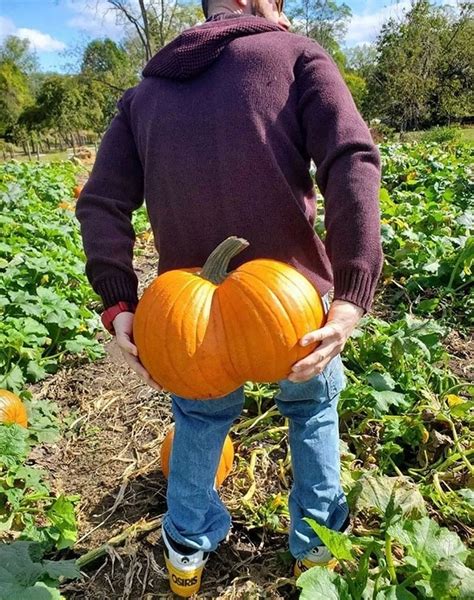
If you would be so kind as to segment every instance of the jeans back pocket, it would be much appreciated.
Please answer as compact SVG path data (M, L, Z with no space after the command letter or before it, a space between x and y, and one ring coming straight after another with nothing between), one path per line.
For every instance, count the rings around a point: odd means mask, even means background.
M331 400L341 392L345 388L347 383L341 356L339 353L331 360L322 372L322 375L327 383L329 398Z

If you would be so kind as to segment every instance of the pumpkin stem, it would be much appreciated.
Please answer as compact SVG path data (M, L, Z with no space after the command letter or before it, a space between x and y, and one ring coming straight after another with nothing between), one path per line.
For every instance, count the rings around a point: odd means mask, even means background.
M239 238L235 236L231 236L219 244L208 257L199 275L217 285L224 281L228 274L227 270L230 260L239 253L249 246L249 242L243 238Z

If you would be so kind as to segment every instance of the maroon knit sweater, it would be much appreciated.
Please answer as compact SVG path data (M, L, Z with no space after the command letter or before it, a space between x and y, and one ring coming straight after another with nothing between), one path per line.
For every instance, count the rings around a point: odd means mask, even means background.
M159 274L173 268L202 266L212 250L229 235L246 238L251 246L232 260L230 268L255 258L269 257L292 264L315 285L323 296L334 284L334 299L345 299L369 311L382 264L378 192L380 175L379 154L335 64L317 43L303 36L291 33L262 17L224 14L185 31L152 58L143 71L144 80L124 94L118 104L119 110L103 138L92 173L78 200L76 214L79 219L87 258L86 274L107 308L120 300L137 301L137 278L132 265L132 251L135 238L130 215L145 201L159 256ZM313 231L317 197L309 170L311 158L317 166L317 184L324 197L326 237L324 244Z

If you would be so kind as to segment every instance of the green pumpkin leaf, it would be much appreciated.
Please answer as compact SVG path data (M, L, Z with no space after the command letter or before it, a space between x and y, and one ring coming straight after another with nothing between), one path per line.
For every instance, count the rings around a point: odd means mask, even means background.
M57 583L51 581L60 577L69 578L77 578L81 575L79 569L73 565L74 561L42 561L42 552L40 544L24 541L17 541L10 544L0 545L0 600L61 600L62 598L58 590L50 584L56 587Z
M77 529L75 517L74 506L70 499L61 494L55 501L50 508L46 511L46 515L57 529L59 533L59 537L56 543L57 548L60 549L66 548L71 546L77 541Z
M375 400L375 404L374 411L377 416L382 416L390 411L391 406L402 408L407 406L407 401L404 394L387 390L385 391L377 391L375 390L370 392L370 396Z
M407 551L407 555L413 558L419 568L428 573L436 566L439 561L443 559L454 558L462 562L468 557L468 551L457 534L445 528L441 527L433 520L427 517L416 520L408 520L389 528L388 533L394 538L404 545Z
M298 587L303 588L299 600L352 600L347 583L341 576L323 567L315 567L301 574L296 583Z
M17 364L5 375L2 377L0 374L0 388L5 389L9 389L15 393L19 393L23 389L25 381L21 369Z
M415 596L400 585L394 585L379 591L376 596L376 600L417 600L417 597Z
M474 571L455 558L450 558L446 559L442 559L436 566L431 575L430 582L434 597L439 598L461 598L465 600L474 600Z
M0 590L0 600L64 600L64 596L61 595L58 589L52 588L41 582L37 582L34 586L27 588L11 589L7 595L3 595Z
M308 523L331 553L337 560L353 560L352 549L352 543L346 534L332 530L324 526L309 518L303 518Z
M464 500L470 504L470 506L474 508L474 490L467 488L462 488L464 489L457 490L457 494L463 498Z
M375 390L380 391L390 391L394 389L396 385L396 383L389 373L382 373L375 371L367 375L367 381Z
M46 372L44 368L34 360L30 360L28 364L26 371L29 376L31 377L34 382L40 381L42 379L46 376Z
M62 577L70 579L80 578L81 574L80 569L77 567L75 558L71 560L65 560L57 561L43 560L43 564L46 572L49 576L54 579L58 579Z
M21 462L25 459L29 449L27 441L28 437L28 431L24 428L16 424L0 424L0 465L4 464L5 466L10 467Z
M391 516L394 510L405 516L413 518L419 517L425 513L425 504L422 496L416 485L407 478L402 477L374 476L366 474L358 480L351 494L351 500L355 505L356 512L361 511L370 513L374 513L387 517Z

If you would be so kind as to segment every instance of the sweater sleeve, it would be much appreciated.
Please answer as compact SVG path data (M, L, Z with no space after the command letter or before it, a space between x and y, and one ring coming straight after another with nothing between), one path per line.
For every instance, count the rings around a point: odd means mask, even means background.
M316 181L324 198L326 235L325 242L326 251L332 266L334 278L334 299L347 300L363 308L365 313L370 310L383 263L381 243L379 194L380 180L380 156L368 130L336 65L317 43L313 44L304 52L297 75L299 95L299 115L307 151L316 164Z
M129 100L133 94L133 88L124 93L117 105L119 110L102 139L91 174L79 197L76 207L76 216L81 226L81 232L86 259L86 274L93 288L101 297L105 308L113 305L120 301L137 302L138 279L133 268L133 249L135 241L135 234L131 220L132 212L143 204L143 172L128 117Z

